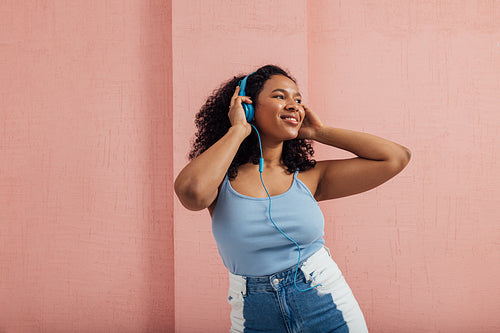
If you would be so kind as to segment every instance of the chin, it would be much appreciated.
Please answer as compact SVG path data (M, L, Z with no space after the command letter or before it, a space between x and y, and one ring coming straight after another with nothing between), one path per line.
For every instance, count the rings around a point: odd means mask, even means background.
M298 136L298 132L296 133L289 133L284 140L285 141L296 139Z

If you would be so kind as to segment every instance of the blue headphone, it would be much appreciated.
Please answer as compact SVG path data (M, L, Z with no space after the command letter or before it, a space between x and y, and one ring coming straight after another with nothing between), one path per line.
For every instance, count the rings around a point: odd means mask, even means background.
M246 118L249 123L253 120L255 112L252 104L244 103L242 103L243 109L244 109ZM246 96L246 92L245 91L248 77L256 72L252 72L252 73L248 75L239 82L240 89L239 94L239 96Z
M272 218L271 213L271 198L267 189L263 181L262 175L264 163L261 141L259 133L256 127L252 124L250 124L256 132L258 138L261 158L259 160L259 170L261 182L265 190L269 200L269 217L271 221L274 226L282 235L293 243L298 249L298 259L294 277L294 285L297 290L301 292L310 290L315 288L321 285L321 284L316 285L303 290L299 288L296 283L296 279L300 263L301 255L301 250L299 245L290 237L279 228L275 223ZM253 120L255 113L253 105L246 103L242 102L242 105L245 112L246 121L250 122ZM239 82L240 89L239 96L246 96L245 87L246 89L247 80L249 76L256 72L252 72L240 81Z

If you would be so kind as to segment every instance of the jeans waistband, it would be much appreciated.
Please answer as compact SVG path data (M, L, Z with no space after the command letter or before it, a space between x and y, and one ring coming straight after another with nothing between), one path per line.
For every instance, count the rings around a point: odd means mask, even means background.
M229 272L230 282L230 286L241 290L245 295L247 291L270 291L278 286L286 286L294 283L295 274L297 266L296 265L286 270L270 275L261 277L245 276L236 275ZM310 270L325 258L330 256L329 248L323 247L308 258L300 265L297 274L297 279L303 279L305 275L307 280Z

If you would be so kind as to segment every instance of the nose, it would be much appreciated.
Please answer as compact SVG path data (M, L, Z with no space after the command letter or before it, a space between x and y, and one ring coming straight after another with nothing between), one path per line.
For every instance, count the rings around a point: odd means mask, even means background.
M286 109L292 111L290 110L298 111L296 112L300 111L300 104L298 103L294 100L291 100L287 103L286 108Z

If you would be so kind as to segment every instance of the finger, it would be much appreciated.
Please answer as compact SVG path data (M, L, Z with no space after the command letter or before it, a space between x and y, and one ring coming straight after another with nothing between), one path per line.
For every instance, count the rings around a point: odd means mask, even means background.
M251 98L247 96L239 96L239 98L241 101L242 102L251 104L252 102Z
M238 97L240 89L240 86L236 86L235 91L233 94L232 99L232 100L237 97Z
M230 104L230 108L231 108L235 105L241 105L241 103L242 103L252 104L252 101L250 97L246 96L233 96L233 97Z

